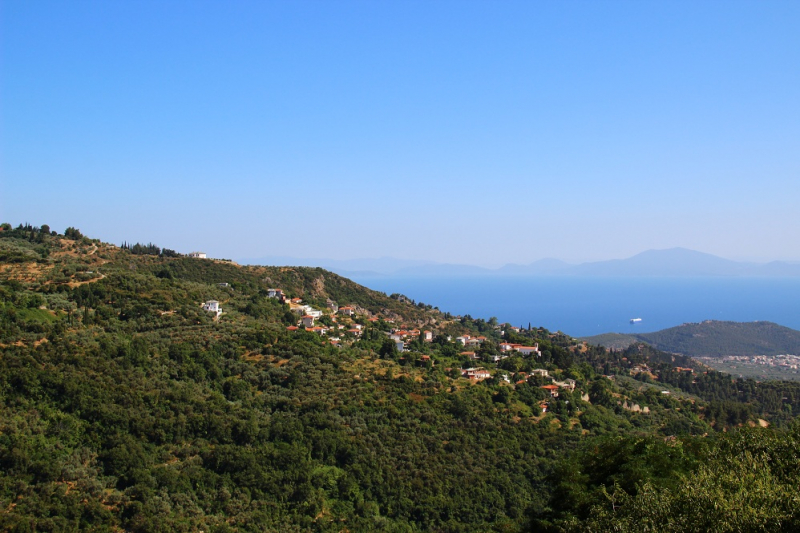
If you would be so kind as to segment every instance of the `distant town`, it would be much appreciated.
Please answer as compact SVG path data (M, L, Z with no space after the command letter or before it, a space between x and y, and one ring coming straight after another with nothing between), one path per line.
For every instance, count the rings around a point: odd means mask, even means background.
M717 370L741 377L748 377L760 380L769 379L795 380L800 382L800 356L796 355L786 354L784 355L768 356L764 355L752 356L695 357L696 360Z

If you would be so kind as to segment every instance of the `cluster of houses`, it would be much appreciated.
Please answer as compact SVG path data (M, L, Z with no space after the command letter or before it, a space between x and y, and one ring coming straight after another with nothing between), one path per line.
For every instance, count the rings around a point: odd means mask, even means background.
M286 330L297 331L301 327L308 331L323 335L327 335L344 330L357 337L363 333L363 325L355 323L349 325L337 324L331 327L316 323L323 315L323 311L316 309L309 305L303 303L302 298L288 298L281 289L270 288L267 292L268 297L277 299L289 305L291 311L299 315L298 326L289 326ZM348 306L339 307L335 302L329 301L328 307L332 313L352 318L355 314L355 308ZM329 341L336 346L342 346L340 337L330 336ZM337 322L337 317L332 317L332 322ZM371 318L370 321L377 321L377 318Z
M425 342L431 342L433 338L433 332L426 330L421 332L419 329L413 329L409 330L401 326L401 328L392 328L389 333L389 338L394 341L399 352L405 351L408 343L421 337Z
M266 295L289 305L291 311L300 315L297 325L288 327L288 331L296 331L301 328L322 335L328 335L344 330L356 337L361 336L364 325L353 322L346 325L338 323L330 327L315 322L323 316L323 312L303 303L302 298L290 298L279 288L269 288ZM409 329L405 326L389 330L388 334L400 352L406 351L408 343L420 338L426 342L433 342L433 332L429 330ZM527 356L541 356L538 343L531 346L504 342L499 345L500 355L493 355L488 359L495 363L511 355L511 351ZM352 306L338 306L335 302L329 301L327 306L334 315L350 318L356 316L356 308ZM473 337L465 334L454 339L466 348L477 348L488 339L484 336ZM462 375L470 379L481 380L491 377L489 371L481 368L470 368L462 370ZM203 303L203 310L215 313L217 318L223 313L218 301L211 300ZM460 354L475 360L480 359L474 351L465 351ZM432 363L430 356L423 355L421 363ZM204 258L205 254L198 252L193 252L190 257ZM331 344L340 345L340 338L330 337ZM378 322L379 318L371 317L367 321ZM338 319L334 316L332 320L335 324ZM518 327L509 328L518 331Z
M483 336L476 337L472 337L469 335L464 335L462 336L456 337L456 341L460 343L466 347L477 347L481 345L487 338Z
M510 356L510 352L517 352L522 355L529 356L533 355L537 357L541 357L541 353L539 350L538 343L532 346L527 346L519 344L501 343L499 347L501 354L490 355L488 360L491 362L496 363ZM476 360L480 359L480 357L475 351L463 351L460 355L468 357L471 359ZM478 337L478 339L486 339L483 337ZM456 339L460 341L461 337Z
M291 311L300 315L297 325L288 327L289 332L301 329L327 336L332 345L341 346L340 338L332 335L344 330L356 337L362 334L364 325L351 320L357 313L356 308L351 306L338 307L335 302L329 301L328 307L332 314L346 319L342 325L337 322L337 316L332 316L333 326L319 325L315 322L323 316L323 312L303 303L301 298L288 298L281 289L268 289L267 295L289 305ZM550 399L557 398L561 390L575 391L577 381L568 378L558 382L546 369L533 369L530 373L522 372L516 373L516 385L524 384L534 377L550 379L550 383L539 386L547 392ZM388 337L396 343L398 351L406 351L408 343L421 339L426 342L433 342L433 332L429 330L409 329L406 325L389 330ZM514 343L503 342L498 345L500 353L489 356L489 361L495 363L516 353L526 356L541 357L538 343L531 346ZM492 377L491 371L480 367L461 369L461 376L474 381L481 381ZM461 335L454 340L466 348L476 348L483 344L488 338L481 336ZM209 300L202 304L203 309L219 318L222 313L222 308L217 300ZM632 369L632 373L653 372L646 364L635 365ZM429 355L422 355L418 363L424 366L432 366L434 362ZM460 354L477 361L480 357L473 351L465 351ZM508 374L500 372L495 376L511 384ZM688 368L676 367L675 371L679 372L694 373L694 369ZM549 399L539 403L543 413L547 412ZM190 257L205 258L205 253L193 252ZM638 405L628 405L622 407L636 411L640 410ZM375 323L380 319L376 317L370 317L365 320ZM228 287L228 283L219 283L220 287ZM641 412L649 412L646 407ZM511 326L511 330L520 330Z
M364 325L346 319L347 325L337 323L337 316L331 317L334 325L330 327L315 322L323 316L323 312L303 303L301 298L288 298L281 289L270 288L267 292L268 297L275 298L289 305L291 311L300 315L297 325L288 327L288 331L296 331L301 328L322 335L328 335L331 344L341 346L340 338L331 335L344 330L356 337L362 334ZM540 386L549 393L550 398L557 398L561 389L573 391L577 383L572 379L557 381L549 375L547 369L533 369L529 375L524 372L517 373L517 385L527 382L529 377L538 376L550 379L552 383ZM409 343L420 338L426 342L433 342L433 332L429 330L410 329L404 326L389 330L388 335L396 344L398 351L405 352ZM515 352L525 356L541 356L538 343L528 346L521 344L504 342L499 344L500 355L489 355L490 362L497 362L508 357ZM461 375L470 380L481 381L492 377L491 372L484 368L467 368L461 370ZM488 339L483 336L462 335L454 339L466 348L477 348ZM334 302L329 301L328 306L332 314L351 319L356 315L356 308L349 306L338 307ZM223 313L217 300L209 300L202 305L204 310L215 314L217 318ZM429 355L422 355L419 363L423 365L433 365L433 361ZM460 354L476 361L480 357L473 351L465 351ZM507 373L498 376L510 383ZM378 322L379 318L371 317L367 321ZM544 401L541 408L546 412L547 406ZM646 366L643 370L650 371Z

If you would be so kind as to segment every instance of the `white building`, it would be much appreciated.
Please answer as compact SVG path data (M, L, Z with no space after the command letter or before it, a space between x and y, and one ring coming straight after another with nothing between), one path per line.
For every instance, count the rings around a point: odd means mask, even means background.
M538 347L538 343L533 346L520 346L515 349L523 355L532 355L541 356Z
M187 257L193 258L207 259L207 254L204 252L190 252Z
M462 376L469 379L482 380L487 379L491 376L489 371L484 369L470 368L468 369L462 370Z
M222 313L222 309L219 305L219 302L215 300L211 300L206 302L202 306L203 310L215 313L216 317L219 317Z
M306 305L304 308L305 313L310 316L314 317L316 319L320 318L323 315L322 311L317 310L310 306Z

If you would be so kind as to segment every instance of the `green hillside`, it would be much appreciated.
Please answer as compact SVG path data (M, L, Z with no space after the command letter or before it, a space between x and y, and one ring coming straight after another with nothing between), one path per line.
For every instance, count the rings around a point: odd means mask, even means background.
M689 323L656 332L631 335L612 333L585 338L585 341L611 348L622 349L636 342L645 342L660 350L696 357L716 357L729 355L740 356L800 354L800 332L774 323L764 321L752 322L705 321L700 323Z
M639 335L639 338L661 350L695 356L754 355L800 354L800 332L771 322L751 322L706 321L696 324L686 324L657 332Z
M582 337L583 340L589 343L617 350L623 350L636 343L642 341L637 336L617 333L607 333L598 335L586 337Z
M757 383L695 368L691 360L636 343L623 350L609 350L539 328L517 331L493 320L445 314L427 305L375 292L322 269L286 267L242 267L226 261L191 259L153 245L115 246L85 237L72 227L60 235L44 227L2 225L0 241L0 529L10 531L455 531L635 531L638 521L663 525L662 531L740 531L798 527L799 433L793 417L800 408L800 383ZM539 347L540 355L501 351L502 343ZM305 329L299 317L315 310L322 313L313 323L325 330ZM202 310L203 302L219 301L221 315ZM467 379L461 370L488 372L487 379ZM270 296L270 288L284 291L286 302ZM458 336L471 336L475 347L460 345ZM403 352L390 334L406 339Z

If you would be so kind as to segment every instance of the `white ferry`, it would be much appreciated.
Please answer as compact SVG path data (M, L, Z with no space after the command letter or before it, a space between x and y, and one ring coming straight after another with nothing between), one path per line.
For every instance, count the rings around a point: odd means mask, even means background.
M641 318L634 318L629 320L631 324L636 324L643 321L642 320Z

